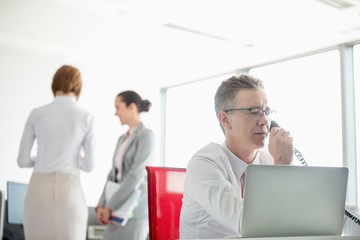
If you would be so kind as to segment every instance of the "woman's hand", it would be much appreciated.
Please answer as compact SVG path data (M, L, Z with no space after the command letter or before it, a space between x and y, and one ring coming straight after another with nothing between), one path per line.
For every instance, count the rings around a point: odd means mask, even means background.
M108 224L112 221L110 221L111 215L111 210L108 208L101 207L97 207L96 209L97 215L97 220L99 223L103 225Z

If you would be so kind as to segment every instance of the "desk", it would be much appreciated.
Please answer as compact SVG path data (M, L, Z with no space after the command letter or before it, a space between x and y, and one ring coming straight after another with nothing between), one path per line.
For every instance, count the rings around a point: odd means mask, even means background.
M7 218L7 207L4 207L5 211L4 216L5 216L4 220L4 231L3 238L6 239L10 239L25 240L24 234L23 225L15 224L9 224ZM88 207L89 214L88 217L88 226L93 225L101 227L97 221L96 218L95 208L93 207ZM87 231L87 240L91 240L100 239L102 238L102 236L98 238L89 238L88 233L88 229ZM6 200L5 205L8 204Z
M101 240L106 227L107 226L101 225L97 222L95 207L88 207L89 213L88 218L87 235L86 240Z
M229 239L248 240L360 240L360 236L301 236L299 237L274 237L248 238L235 238L237 237L226 238L224 239ZM224 240L222 239L210 239L213 240ZM189 240L196 240L194 239L186 239Z
M360 236L302 236L298 237L274 237L248 238L238 238L234 237L230 238L224 238L226 239L230 239L249 240L360 240ZM211 239L214 240L221 240L219 239Z

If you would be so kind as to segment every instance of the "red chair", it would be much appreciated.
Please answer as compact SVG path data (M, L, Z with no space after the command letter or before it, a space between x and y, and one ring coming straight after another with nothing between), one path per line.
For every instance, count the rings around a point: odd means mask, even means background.
M182 168L158 167L150 166L146 166L148 183L148 199L149 221L149 240L174 240L179 238L179 220L182 203L184 181L185 177L186 169Z

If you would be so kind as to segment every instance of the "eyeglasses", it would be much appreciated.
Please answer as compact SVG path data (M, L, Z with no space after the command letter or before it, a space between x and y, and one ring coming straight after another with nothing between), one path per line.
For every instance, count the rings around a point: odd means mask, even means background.
M270 115L271 115L277 112L276 111L271 109L267 107L268 108L263 109L256 107L252 108L238 108L228 109L224 110L224 112L241 111L248 111L248 113L251 117L252 119L257 120L261 119L264 114L267 119L270 119Z

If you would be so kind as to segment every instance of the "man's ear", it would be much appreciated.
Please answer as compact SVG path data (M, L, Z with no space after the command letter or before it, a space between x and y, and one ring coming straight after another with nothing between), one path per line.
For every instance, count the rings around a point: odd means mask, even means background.
M227 129L231 129L231 124L229 120L228 115L226 112L220 111L218 114L218 118L221 125L224 129L227 128Z

